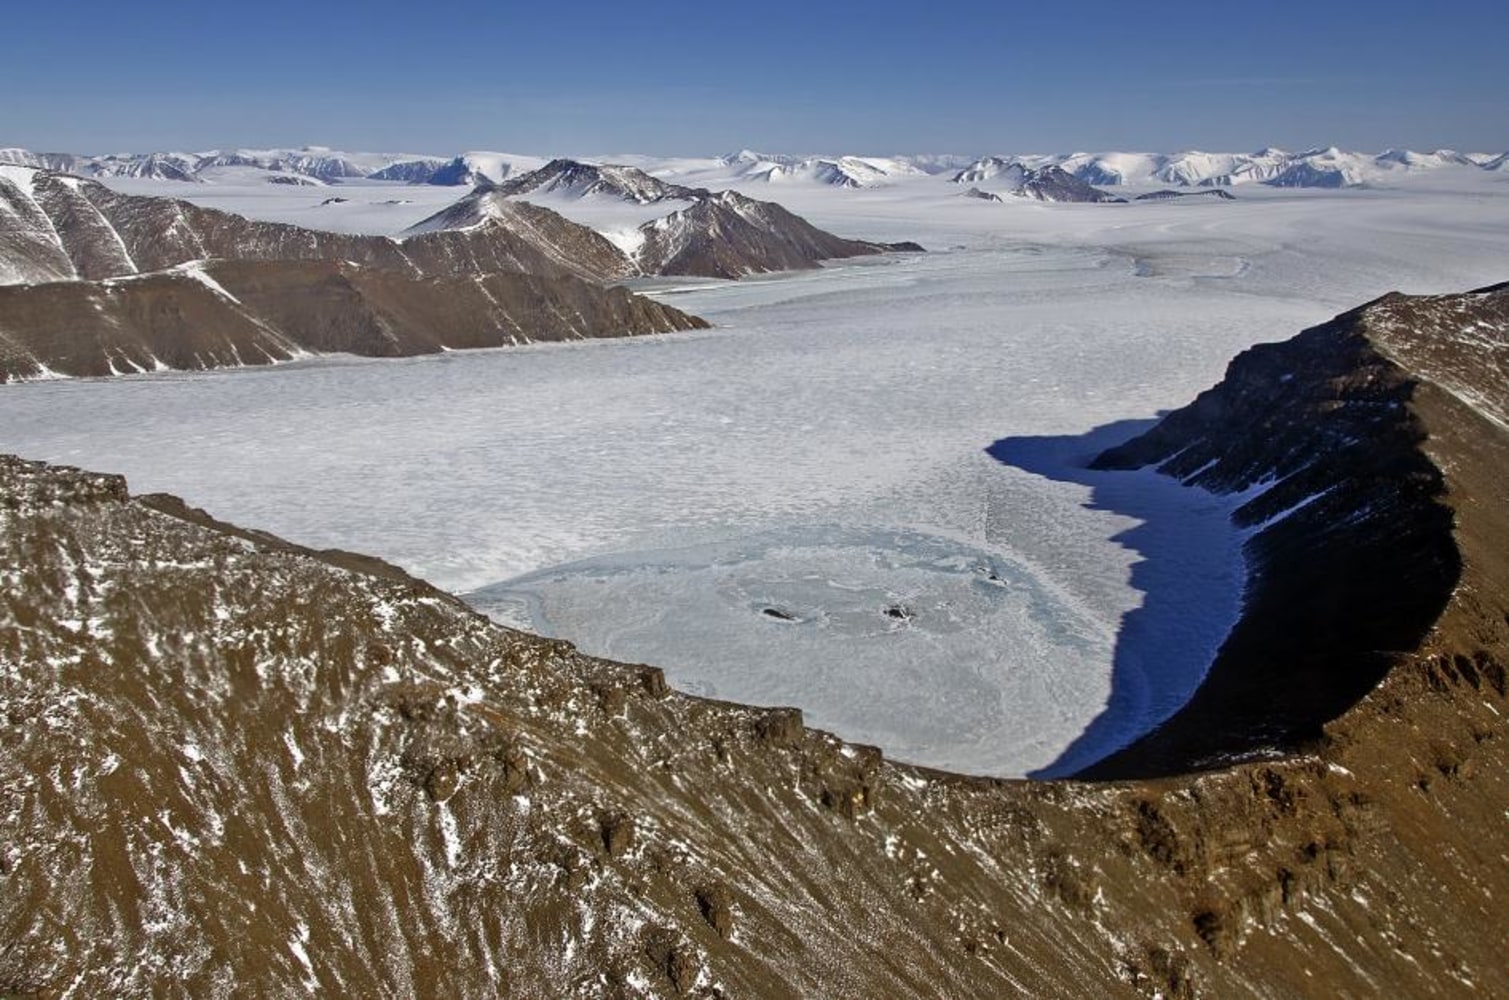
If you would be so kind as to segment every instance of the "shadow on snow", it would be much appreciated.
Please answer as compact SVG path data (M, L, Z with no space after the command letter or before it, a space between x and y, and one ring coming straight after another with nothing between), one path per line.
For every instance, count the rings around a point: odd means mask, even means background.
M1087 507L1135 518L1140 523L1111 538L1142 557L1131 568L1129 584L1143 595L1142 605L1123 614L1116 638L1109 699L1103 710L1052 764L1031 773L1033 779L1069 776L1144 734L1178 710L1197 688L1231 624L1230 601L1212 600L1211 547L1231 544L1227 510L1220 499L1148 470L1136 472L1090 470L1087 465L1097 454L1150 428L1157 420L1118 421L1076 436L1014 437L997 441L985 450L998 461L1041 477L1091 488ZM1224 558L1216 570L1230 586L1232 560ZM1235 587L1238 594L1243 574L1238 566Z

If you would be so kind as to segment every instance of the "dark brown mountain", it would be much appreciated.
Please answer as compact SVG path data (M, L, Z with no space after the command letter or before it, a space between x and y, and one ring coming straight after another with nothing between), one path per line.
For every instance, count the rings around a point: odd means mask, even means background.
M1158 730L1086 772L1087 776L1107 777L1176 771L1241 756L1293 750L1321 736L1322 728L1373 688L1400 658L1419 648L1464 585L1509 596L1509 560L1464 567L1458 539L1468 503L1476 519L1509 530L1509 477L1481 480L1487 469L1509 469L1509 285L1467 295L1414 298L1392 294L1279 344L1257 346L1234 359L1221 383L1144 435L1097 458L1100 469L1150 466L1218 493L1252 493L1235 518L1253 533L1245 548L1249 571L1244 613L1190 703Z
M748 274L815 267L818 261L899 251L919 251L923 248L913 243L885 244L844 239L820 229L775 203L755 200L729 190L696 200L690 206L640 227L645 239L635 258L645 273L735 278Z
M649 275L685 275L735 279L749 274L817 267L822 260L924 249L915 243L879 243L844 239L818 228L773 202L758 201L730 191L717 193L671 185L629 166L592 166L570 160L556 160L538 170L495 184L479 185L473 193L411 228L410 233L467 232L519 211L531 194L551 194L562 197L608 197L640 204L667 204L667 215L638 227L644 241L629 255L615 249L622 273ZM597 236L603 247L612 247L606 239Z
M45 375L98 376L167 369L188 370L271 363L310 353L342 352L371 357L404 356L459 349L705 328L707 323L619 287L605 288L568 276L546 278L501 271L472 277L419 278L405 272L338 261L268 261L216 261L126 278L0 287L0 382Z
M1279 625L1317 601L1338 615L1357 611L1388 658L1377 684L1322 725L1288 657L1318 667L1351 661L1331 633L1353 635L1354 623L1331 617L1264 651L1275 707L1291 694L1311 739L1263 760L1210 765L1231 743L1210 724L1119 767L1171 773L1110 783L973 780L907 766L802 727L799 713L700 700L668 690L658 669L593 660L560 643L502 629L392 567L339 552L314 552L217 522L169 497L130 497L121 479L0 458L0 993L38 997L259 995L1135 998L1476 997L1509 995L1502 938L1509 772L1509 489L1501 289L1474 295L1389 300L1234 363L1230 380L1164 429L1115 454L1117 466L1158 460L1177 439L1216 457L1207 486L1235 489L1286 472L1248 514L1259 525L1320 488L1335 488L1257 533L1253 614ZM1389 563L1401 597L1381 592L1371 535L1350 525L1371 520L1421 564ZM1411 623L1399 629L1371 607L1376 598ZM1346 564L1363 559L1350 582L1321 567ZM1356 487L1330 476L1343 467L1366 474ZM1317 453L1312 473L1292 447Z
M276 223L261 222L172 199L118 194L100 183L62 175L11 168L0 176L0 279L10 270L9 282L107 278L154 271L208 258L247 260L345 260L426 277L464 278L501 271L548 276L573 275L595 281L615 280L630 272L617 250L595 233L548 210L519 202L493 213L487 224L456 231L426 233L401 241L386 237L338 234Z

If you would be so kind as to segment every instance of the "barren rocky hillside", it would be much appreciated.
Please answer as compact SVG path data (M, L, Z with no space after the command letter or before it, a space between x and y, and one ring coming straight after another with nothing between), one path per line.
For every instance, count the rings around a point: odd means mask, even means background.
M621 268L627 273L646 275L679 275L735 279L752 274L816 268L822 261L898 251L918 252L924 249L916 243L882 243L842 238L821 229L775 203L754 199L732 191L713 192L665 183L633 167L588 165L569 160L555 160L540 169L497 184L480 184L472 193L411 228L411 233L468 232L528 208L544 211L518 199L546 195L571 199L596 198L665 206L666 215L638 226L637 244L622 253Z
M341 234L249 219L176 199L122 194L91 180L12 167L0 182L0 283L103 279L155 271L199 260L340 260L397 271L413 277L469 277L501 271L551 277L569 275L596 281L619 279L630 273L618 251L598 234L542 207L513 203L487 225L458 231L431 232L401 240L384 237Z
M1503 288L1472 295L1381 301L1290 342L1239 358L1223 386L1113 458L1117 465L1181 462L1177 447L1210 448L1218 464L1168 470L1222 490L1276 482L1250 509L1255 573L1241 630L1269 620L1297 633L1260 647L1231 642L1212 672L1269 670L1270 698L1225 734L1209 720L1171 726L1154 749L1118 758L1123 781L1031 782L964 778L914 768L801 726L799 713L705 701L669 691L656 668L608 663L492 624L451 598L372 559L308 550L216 522L168 497L130 497L121 479L3 458L0 475L0 993L41 996L182 995L877 997L1477 997L1509 994L1501 942L1509 875L1503 863L1509 775L1505 664L1509 662L1509 437L1496 367L1509 337ZM1312 698L1307 679L1335 670L1348 680ZM1417 566L1375 550L1382 529ZM1276 721L1271 746L1247 738Z
M1465 295L1432 297L1386 296L1283 343L1260 345L1235 358L1221 383L1144 435L1099 457L1103 469L1152 464L1187 483L1247 498L1235 519L1252 533L1245 547L1249 573L1244 613L1190 704L1155 733L1087 772L1097 778L1177 770L1246 753L1295 747L1371 689L1401 657L1416 649L1460 590L1509 595L1509 576L1497 558L1464 565L1461 538L1464 504L1499 537L1509 539L1509 444L1504 433L1509 399L1509 285Z
M196 369L268 363L310 353L341 351L370 356L394 356L521 343L705 328L701 320L617 287L600 286L631 271L619 251L595 232L528 203L508 203L481 225L458 231L436 231L404 239L343 235L251 220L172 199L122 195L92 181L17 167L0 176L0 382L50 375L97 376L167 369Z
M745 274L814 267L819 260L879 254L890 251L922 251L922 247L912 243L884 244L844 239L816 227L775 203L752 199L731 190L700 198L687 207L641 227L645 240L635 257L641 268L650 273L694 275L708 277L737 277Z
M451 350L706 328L706 322L619 287L604 288L570 276L545 277L499 272L468 278L415 278L404 272L337 261L213 261L104 281L0 286L0 382L47 375L102 376L159 370L192 370L271 363L313 353L342 352L371 357L409 356Z

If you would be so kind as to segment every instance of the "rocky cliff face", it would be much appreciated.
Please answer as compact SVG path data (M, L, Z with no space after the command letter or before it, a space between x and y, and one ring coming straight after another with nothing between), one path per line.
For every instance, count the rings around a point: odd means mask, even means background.
M1509 391L1509 287L1460 296L1416 299L1393 294L1280 344L1258 346L1234 359L1223 381L1143 436L1098 457L1102 469L1151 465L1190 484L1249 497L1235 517L1252 534L1245 548L1249 571L1244 613L1191 702L1158 730L1086 773L1099 777L1165 772L1218 763L1233 755L1293 750L1373 688L1399 658L1419 648L1460 586L1464 570L1457 535L1463 504L1483 505L1498 518L1509 508L1509 480L1453 486L1446 470L1509 468L1504 429ZM1460 435L1461 458L1436 451Z
M0 992L33 996L293 994L511 996L1470 997L1509 994L1502 954L1504 810L1509 803L1509 577L1503 385L1478 382L1488 357L1503 362L1502 291L1424 300L1391 299L1233 365L1232 392L1206 397L1196 425L1233 433L1209 474L1236 488L1295 448L1326 451L1326 415L1345 415L1326 466L1369 470L1355 507L1296 522L1318 499L1267 527L1310 523L1308 560L1342 563L1365 538L1348 521L1378 514L1427 557L1423 579L1455 578L1422 637L1380 640L1390 663L1380 682L1294 753L1187 774L1107 783L971 780L907 766L802 726L799 712L704 701L668 690L657 669L593 660L560 643L505 630L390 566L344 553L316 552L217 522L167 496L131 497L121 479L0 458ZM1264 424L1219 423L1219 415L1267 388ZM1285 497L1253 497L1259 524L1282 512ZM1221 737L1207 728L1189 763L1206 763ZM1276 563L1299 550L1271 542ZM1305 590L1271 597L1304 606Z

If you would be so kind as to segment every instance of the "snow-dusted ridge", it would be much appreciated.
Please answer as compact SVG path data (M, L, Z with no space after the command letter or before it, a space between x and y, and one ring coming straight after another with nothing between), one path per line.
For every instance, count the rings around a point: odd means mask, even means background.
M629 275L684 275L731 278L752 274L814 267L822 260L873 254L895 249L916 250L918 245L877 243L843 239L814 226L773 202L758 200L730 190L719 192L673 184L628 164L590 164L560 157L533 171L495 183L480 183L471 194L406 230L411 235L503 224L516 228L528 221L527 211L548 210L591 230L623 258L622 272Z

